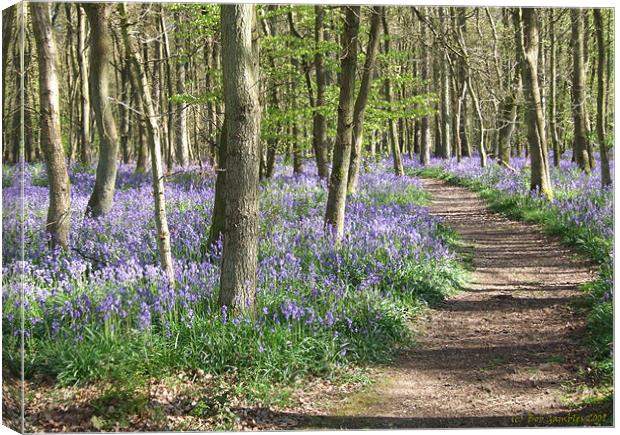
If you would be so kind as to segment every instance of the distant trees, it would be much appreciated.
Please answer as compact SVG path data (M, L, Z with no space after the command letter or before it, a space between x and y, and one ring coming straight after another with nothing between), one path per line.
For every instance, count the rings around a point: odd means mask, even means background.
M169 281L170 285L174 285L174 273L171 250L170 233L168 228L164 186L164 176L161 146L161 135L156 114L154 108L145 68L139 51L134 45L129 37L127 15L124 3L119 3L119 11L121 16L123 40L127 55L133 67L133 73L136 78L136 83L139 87L142 106L145 110L146 123L151 155L151 164L157 235L157 242L161 267Z
M39 70L40 119L41 135L41 143L46 163L49 182L49 204L46 229L50 236L52 247L58 246L62 248L68 248L71 210L70 191L70 186L61 134L60 117L59 84L56 65L57 51L50 15L49 4L33 2L29 4L37 49Z

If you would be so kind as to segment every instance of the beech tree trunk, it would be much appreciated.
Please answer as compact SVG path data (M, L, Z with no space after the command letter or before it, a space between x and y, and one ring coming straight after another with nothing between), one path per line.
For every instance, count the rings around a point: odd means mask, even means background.
M558 133L557 118L558 114L557 105L557 53L555 27L555 23L554 8L549 8L549 23L550 45L550 102L549 106L550 116L550 130L554 156L554 166L560 168L561 153L560 142Z
M90 45L90 91L100 143L99 157L94 188L87 206L87 214L96 217L106 214L112 208L115 189L119 143L115 121L109 96L109 85L110 65L113 56L112 47L112 41L108 26L113 5L101 3L83 3L83 7L87 15L91 30Z
M171 250L170 233L168 228L165 197L164 180L160 131L146 74L139 51L133 45L129 37L125 4L120 2L118 6L121 17L121 24L123 39L127 55L134 67L136 77L139 82L142 100L147 119L146 125L151 154L151 162L152 178L158 248L161 266L171 286L174 286L175 281Z
M175 135L176 143L176 161L180 166L185 167L189 164L189 149L188 136L187 115L188 111L186 103L180 103L177 108L178 118L175 126L177 130ZM177 36L176 43L177 54L180 58L177 62L177 94L184 95L186 92L185 86L187 62L183 48L183 39ZM176 14L177 27L181 23L179 15Z
M605 44L603 32L602 14L600 9L593 10L596 33L598 57L597 76L597 118L596 123L597 139L599 143L601 160L601 180L602 188L610 186L612 182L611 178L607 148L607 144L605 140L605 109L604 105L605 91L604 71L605 69Z
M392 147L393 165L394 171L397 176L404 176L404 171L402 162L401 151L396 122L391 115L388 120L388 124L390 140ZM384 81L384 86L386 101L389 107L389 111L392 112L392 102L393 98L392 91L392 85L389 76L389 71L386 71L387 76ZM388 54L390 50L389 33L389 29L385 14L385 8L382 12L382 20L384 32L386 37L384 43L384 50L385 54Z
M339 96L336 138L334 146L332 170L325 217L325 225L333 234L337 244L343 238L348 175L352 142L352 133L354 102L355 80L357 65L357 40L359 29L360 6L346 6L344 7L345 18L342 42L340 91Z
M440 82L440 108L441 112L440 116L441 144L441 157L445 159L450 158L452 152L451 145L451 123L450 90L449 62L447 49L442 49L439 68ZM445 9L439 6L438 10L440 25L440 29L443 35L446 31L445 16Z
M571 39L573 62L572 110L574 125L574 141L575 159L580 168L588 174L591 172L590 157L588 151L587 123L586 106L586 86L584 56L584 25L583 10L574 7L571 11L571 20L572 26Z
M49 204L46 229L50 236L50 241L52 248L58 246L67 250L70 227L71 206L70 201L70 185L65 154L61 138L59 88L56 63L57 53L50 16L49 3L29 3L38 56L39 74L40 114L41 141L47 168L49 183Z
M314 58L314 63L316 76L317 94L315 105L315 110L313 116L313 145L316 156L319 177L325 178L329 177L328 158L326 136L326 120L324 115L321 110L325 103L326 75L323 60L322 45L324 41L324 10L322 5L315 5L315 25L314 30L316 52Z
M352 138L352 143L347 185L347 189L349 193L355 193L357 189L362 154L363 134L363 126L365 111L370 91L379 44L381 17L383 13L383 6L374 6L371 12L369 36L362 76L360 88L354 106Z
M425 115L421 118L420 125L420 163L423 165L428 165L430 161L431 133L429 119L429 115ZM428 83L430 71L430 55L427 47L423 44L422 48L421 79L424 83L422 93L428 93L430 89ZM426 24L420 20L420 30L421 40L425 40L426 36ZM422 12L423 14L426 8L422 8Z
M90 113L91 109L89 93L89 83L87 66L86 45L86 20L84 10L80 4L76 5L78 18L78 50L79 62L80 84L80 111L81 115L80 124L80 161L86 164L90 163L92 156L90 138Z
M234 4L221 5L222 57L225 111L227 125L227 156L226 160L227 180L235 180L225 184L226 192L225 212L226 217L222 261L219 302L231 311L253 312L255 298L258 255L259 194L259 136L260 132L259 73L259 61L256 25L255 6L247 4L233 5Z
M531 190L537 190L548 199L552 199L553 195L549 172L549 165L547 153L545 125L538 82L538 51L539 47L538 22L538 12L536 8L521 8L521 16L519 21L515 20L517 27L516 31L522 36L519 50L521 59L524 90L527 105L526 110L527 114L528 138L531 162L531 177L530 186Z

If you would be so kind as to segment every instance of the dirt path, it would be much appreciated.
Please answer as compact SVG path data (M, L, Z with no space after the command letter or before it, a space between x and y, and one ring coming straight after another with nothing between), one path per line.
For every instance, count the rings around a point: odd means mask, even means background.
M576 257L571 251L533 225L511 221L489 211L478 195L466 189L435 180L424 180L425 188L433 195L431 209L458 232L472 248L474 270L468 287L440 308L430 309L418 323L418 345L400 355L395 365L378 370L379 381L371 389L348 398L327 415L310 417L307 424L316 427L438 427L539 425L553 423L553 416L573 415L562 399L568 392L567 384L577 379L579 370L586 360L586 351L579 342L584 332L584 321L571 311L570 304L580 294L577 286L593 278L594 269L592 264Z

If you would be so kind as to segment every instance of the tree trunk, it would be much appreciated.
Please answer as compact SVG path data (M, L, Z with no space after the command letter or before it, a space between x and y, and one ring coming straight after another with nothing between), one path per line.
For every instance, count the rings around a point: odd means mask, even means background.
M128 34L128 27L125 4L119 3L119 10L121 17L121 27L123 34L123 38L128 58L131 59L140 87L143 104L146 111L147 120L146 124L148 132L151 155L151 162L155 217L157 232L158 249L160 258L160 264L171 286L174 286L174 272L172 260L170 237L167 220L164 183L164 175L162 159L160 131L144 67L138 50L134 49Z
M222 51L223 79L226 120L229 124L227 130L227 155L226 162L227 178L236 182L226 184L226 221L224 236L219 302L230 310L252 313L254 308L258 255L259 195L259 137L260 131L259 76L258 68L259 62L256 26L255 6L246 4L240 5L221 5Z
M441 61L439 66L440 84L440 108L441 112L440 116L441 144L441 158L448 159L451 155L451 124L450 119L451 115L450 98L449 62L447 49L441 49ZM439 7L438 10L440 25L440 30L444 35L446 31L445 16L445 7Z
M87 214L96 217L103 215L110 211L112 207L115 188L119 144L116 126L109 97L109 84L110 64L113 55L112 48L112 42L108 26L113 5L107 4L83 3L82 5L87 15L91 30L90 47L90 91L100 142L100 149L94 188L87 206Z
M6 144L8 143L9 131L6 117L7 113L7 102L8 101L6 90L6 80L9 75L8 64L9 48L14 30L15 14L17 6L14 5L7 8L2 11L2 94L2 118L4 127L2 132L3 144L3 148L6 148ZM15 66L12 70L16 70Z
M227 119L225 116L222 126L220 144L218 148L218 156L216 169L217 173L215 189L215 196L208 241L208 250L211 251L221 240L224 232L225 224L226 176L226 163L228 136L227 131Z
M79 61L80 83L80 92L81 96L80 103L80 111L81 115L80 124L80 160L82 163L89 164L92 157L90 138L90 112L91 108L89 94L86 48L86 22L84 10L81 5L77 4L78 26L78 49Z
M379 46L380 27L383 10L383 6L374 6L371 12L369 36L365 60L360 88L354 106L351 154L347 185L347 189L349 193L355 193L357 189L362 152L363 136L363 126L365 111L370 91L377 53Z
M68 239L70 227L70 217L71 211L69 178L65 160L65 154L61 139L60 118L59 85L56 64L56 47L53 35L53 28L50 19L49 3L29 3L34 33L37 44L39 72L40 112L41 141L45 157L49 181L49 205L47 219L46 230L50 234L52 247L68 248Z
M521 8L521 20L515 19L518 33L522 36L519 49L522 65L523 84L527 107L528 138L531 162L531 179L530 186L531 190L537 190L548 199L552 199L553 195L549 172L549 165L546 144L544 115L542 110L538 80L538 25L537 8Z
M189 164L189 148L187 122L187 114L188 110L186 104L182 102L177 109L178 115L176 126L177 129L175 137L176 141L176 161L180 166L185 167ZM187 62L185 53L182 52L183 40L179 35L176 40L176 45L177 55L181 57L177 62L177 94L184 95L186 91L185 86ZM181 26L181 22L178 12L176 15L177 28Z
M559 168L560 166L561 155L560 142L558 134L557 118L558 114L557 105L557 56L554 8L549 8L549 15L550 53L550 102L549 106L550 114L550 130L552 143L554 154L554 166Z
M392 147L393 165L394 171L397 176L404 176L404 171L402 161L401 152L397 130L397 127L393 116L391 114L388 119L388 127L390 139ZM393 98L392 87L389 77L389 71L385 71L387 75L384 81L384 86L386 101L390 112L392 112L392 102ZM384 43L384 51L386 55L390 52L389 29L385 14L385 9L382 10L382 20L384 32L386 37Z
M430 128L429 115L424 115L420 121L420 163L423 165L428 165L430 161L431 133ZM424 83L422 93L428 93L430 89L428 85L430 64L430 55L427 47L423 43L422 50L421 79ZM422 42L426 39L426 24L420 20L420 33ZM424 13L426 8L422 8L422 13Z
M588 152L588 148L586 104L586 91L584 57L584 29L583 10L574 7L571 11L571 21L572 25L571 40L573 63L572 110L574 123L575 159L580 168L588 174L591 172L590 157Z
M602 14L600 9L593 9L594 19L596 34L598 55L597 80L597 119L596 124L597 138L599 143L601 160L601 180L602 188L610 186L612 182L611 178L607 148L607 144L605 140L605 118L604 105L605 85L604 80L605 58L605 44L603 32Z
M314 63L316 76L317 94L313 116L313 147L315 151L319 178L327 178L329 174L326 135L326 120L324 114L320 112L325 104L326 77L323 62L322 45L324 41L324 10L322 5L315 5L315 25L314 29L315 43L315 50Z
M325 221L326 227L332 232L337 244L343 238L347 186L347 182L352 142L352 133L354 102L355 80L357 65L357 40L359 29L360 6L344 6L345 19L342 42L341 67L341 76L338 111L336 138L334 148L332 170L326 210Z

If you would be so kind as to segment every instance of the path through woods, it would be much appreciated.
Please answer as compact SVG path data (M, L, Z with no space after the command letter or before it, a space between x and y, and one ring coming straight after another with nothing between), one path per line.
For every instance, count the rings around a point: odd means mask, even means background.
M497 426L515 426L530 423L544 424L552 416L566 415L572 412L561 399L568 394L567 383L576 380L587 359L586 350L581 342L586 321L571 310L571 304L580 296L579 285L593 278L594 268L592 264L578 257L556 239L545 235L537 226L509 220L490 211L478 195L466 189L435 180L424 180L424 186L432 195L431 210L457 231L472 250L474 270L467 288L440 307L430 309L417 322L418 343L399 357L393 366L379 369L376 375L378 382L367 391L352 395L325 414L299 418L310 427L355 428Z

